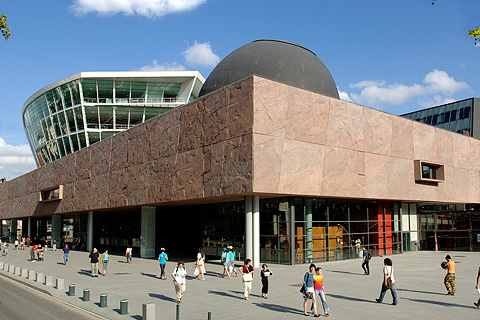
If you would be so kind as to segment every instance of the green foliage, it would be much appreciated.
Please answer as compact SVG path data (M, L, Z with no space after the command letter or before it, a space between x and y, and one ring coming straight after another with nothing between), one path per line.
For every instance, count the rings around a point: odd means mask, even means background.
M480 27L477 27L477 28L473 30L469 30L468 36L471 37L473 37L475 42L475 45L477 45L477 41L480 46Z
M0 29L2 34L6 41L10 36L10 28L7 24L7 22L6 15L4 14L0 16Z

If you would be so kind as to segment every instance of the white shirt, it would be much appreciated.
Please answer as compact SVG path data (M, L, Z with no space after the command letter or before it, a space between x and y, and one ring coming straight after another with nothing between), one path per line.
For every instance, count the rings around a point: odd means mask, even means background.
M172 274L175 278L175 281L180 284L186 284L186 280L184 276L185 275L186 277L187 273L185 267L179 268L181 267L176 267L172 273Z
M201 253L199 252L197 255L198 263L199 265L203 265L203 257Z
M384 274L387 275L387 278L390 277L393 284L394 282L395 284L394 273L393 266L386 266L385 264L383 271Z

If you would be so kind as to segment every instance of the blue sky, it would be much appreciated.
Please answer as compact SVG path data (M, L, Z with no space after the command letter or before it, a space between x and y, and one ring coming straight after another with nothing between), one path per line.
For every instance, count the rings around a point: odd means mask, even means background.
M0 40L0 175L12 178L35 168L23 128L21 110L24 102L34 93L48 84L81 71L112 71L162 69L176 69L199 70L206 78L218 61L237 48L256 39L269 38L282 39L295 42L315 52L331 72L343 99L395 114L400 114L416 109L480 95L480 46L475 46L472 38L467 37L468 30L480 25L480 4L478 0L436 0L433 6L431 0L381 0L249 1L201 0L17 0L1 2L0 14L6 14L11 30L11 38L7 41Z

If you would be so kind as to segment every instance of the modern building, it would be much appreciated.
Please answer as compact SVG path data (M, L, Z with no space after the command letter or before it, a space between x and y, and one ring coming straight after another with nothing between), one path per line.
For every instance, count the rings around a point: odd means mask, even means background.
M233 245L241 258L250 257L257 266L262 262L293 264L356 258L361 256L360 246L364 245L375 255L385 255L420 249L479 250L480 218L480 140L344 101L339 100L334 80L324 65L313 52L293 43L277 40L262 40L250 43L236 50L219 63L207 79L197 99L57 160L0 186L0 218L11 220L12 234L18 234L19 220L23 220L21 233L42 241L56 239L87 249L94 247L123 250L129 244L134 245L134 252L144 257L154 257L163 246L172 254L194 257L199 246L204 247L207 255L218 257L223 246Z
M442 105L424 109L412 112L402 115L402 117L448 130L480 139L480 98L471 98L457 101Z
M167 111L196 99L205 80L199 72L191 71L133 71L129 72L82 72L58 81L38 91L25 102L22 112L24 126L37 166L43 166L99 141L130 128Z

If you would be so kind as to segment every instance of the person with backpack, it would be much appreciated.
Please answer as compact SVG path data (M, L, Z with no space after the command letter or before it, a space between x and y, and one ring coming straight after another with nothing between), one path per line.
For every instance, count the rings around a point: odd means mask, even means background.
M177 298L177 303L180 304L185 291L186 291L186 274L187 276L186 268L183 266L185 265L183 261L180 261L177 263L177 267L173 270L172 275L173 280Z
M304 305L304 316L308 316L307 310L308 300L312 298L313 313L314 317L318 317L321 316L317 313L316 296L315 298L314 283L314 276L316 269L316 268L315 264L310 264L309 269L309 271L305 273L304 278L301 289L299 290L303 293Z
M396 306L398 304L398 300L396 291L393 264L390 258L385 258L384 261L383 275L384 275L382 283L381 291L380 296L379 298L374 300L378 303L382 303L384 297L387 290L390 290L392 295L392 299L393 299L392 305Z
M362 247L363 253L362 267L364 271L364 275L369 275L370 273L369 266L369 262L371 259L371 255L368 250L366 250L365 246Z
M235 251L233 250L233 246L229 246L227 247L228 251L228 256L227 254L229 265L229 269L230 275L232 275L234 271L236 277L239 275L235 269L234 263L235 259Z

